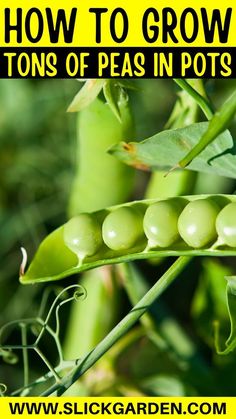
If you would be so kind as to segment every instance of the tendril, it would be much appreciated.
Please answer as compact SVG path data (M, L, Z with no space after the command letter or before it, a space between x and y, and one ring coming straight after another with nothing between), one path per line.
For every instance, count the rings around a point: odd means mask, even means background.
M72 301L81 301L85 299L87 295L86 291L81 285L72 285L64 289L58 287L54 288L50 287L45 290L41 303L37 317L16 320L9 322L0 328L0 355L5 362L13 365L18 362L18 357L13 350L20 350L22 357L24 374L23 387L15 391L11 394L28 395L35 386L52 378L58 383L61 381L61 374L66 369L74 367L76 361L68 362L64 360L62 348L60 340L60 309L66 304ZM39 346L41 340L45 333L48 333L53 339L56 346L59 358L59 362L56 366L52 365ZM41 359L48 370L46 374L30 383L30 361L29 352L30 350L35 352ZM9 333L4 333L7 331L13 332L17 328L19 329L21 342L18 344L3 344L3 336L9 336ZM45 317L44 315L52 290L56 295ZM26 264L27 256L22 249L23 259L21 267L21 272L23 272ZM7 388L4 384L0 384L0 397L4 394ZM29 334L35 338L33 343L29 343Z
M4 383L0 383L0 397L4 397L4 395L7 391L7 387Z

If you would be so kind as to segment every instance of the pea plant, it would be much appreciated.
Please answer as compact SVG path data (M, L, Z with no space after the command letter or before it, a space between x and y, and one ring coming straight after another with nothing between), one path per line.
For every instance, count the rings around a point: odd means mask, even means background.
M67 213L62 224L57 226L43 239L29 263L26 248L22 247L23 259L20 268L20 282L25 285L36 284L41 287L46 283L39 312L36 316L8 322L0 330L0 354L3 361L15 365L21 353L23 384L9 393L7 383L0 384L1 395L139 395L233 395L233 391L222 378L236 367L234 352L236 345L236 281L231 260L236 254L236 197L233 193L236 161L233 139L230 132L236 110L236 95L232 91L217 110L209 97L214 96L207 84L200 80L175 79L170 82L172 95L177 94L171 113L165 120L164 129L141 141L136 141L138 118L143 118L139 101L143 93L138 83L122 80L87 80L68 108L68 112L75 113L77 129L76 157L72 183L67 199ZM187 313L192 319L187 328L172 314L173 302L180 316L182 306L189 306ZM31 366L36 355L47 371L39 377ZM65 284L65 288L51 286L59 280ZM53 362L46 347L54 348ZM185 285L178 293L181 281L174 283L180 277ZM230 332L227 340L228 315L230 319ZM196 336L189 329L195 324ZM77 276L78 284L69 285ZM208 178L212 182L206 189ZM66 307L64 320L61 314ZM172 286L176 290L170 295Z

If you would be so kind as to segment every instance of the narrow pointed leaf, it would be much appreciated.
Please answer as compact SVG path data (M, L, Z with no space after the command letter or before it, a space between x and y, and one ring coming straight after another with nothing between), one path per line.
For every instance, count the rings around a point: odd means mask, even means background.
M108 81L104 84L103 91L104 95L107 103L113 113L118 120L120 123L121 121L121 116L118 102L119 100L119 90L121 89L120 87L115 85L113 81Z
M105 80L101 79L97 79L95 80L88 80L80 90L74 98L67 110L67 112L78 112L85 108L86 107L91 103L93 102L100 92L104 86Z

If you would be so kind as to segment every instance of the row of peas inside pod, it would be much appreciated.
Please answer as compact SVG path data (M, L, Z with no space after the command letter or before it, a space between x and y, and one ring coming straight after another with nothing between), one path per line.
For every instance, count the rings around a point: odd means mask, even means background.
M124 254L140 252L148 252L154 249L167 249L180 250L227 247L236 248L236 197L225 195L218 195L214 196L202 196L182 197L151 201L139 201L114 207L94 213L86 213L80 214L68 221L64 227L64 241L67 247L78 256L79 266L87 258L94 260L110 258Z

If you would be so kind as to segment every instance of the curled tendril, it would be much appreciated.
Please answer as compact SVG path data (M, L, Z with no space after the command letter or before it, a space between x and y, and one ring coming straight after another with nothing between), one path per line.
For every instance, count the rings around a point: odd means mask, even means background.
M84 288L83 291L84 292L78 291L80 290L75 291L74 296L73 296L75 301L84 301L87 297L87 292Z
M0 346L0 355L4 361L5 362L12 365L16 364L18 362L18 358L16 354L9 349L2 349Z
M11 350L7 350L3 356L3 360L7 363L11 365L13 365L17 364L18 360L18 356L13 352Z
M64 289L59 292L53 302L45 320L45 324L48 324L51 317L54 309L55 309L56 319L56 333L58 333L59 329L58 330L59 324L59 319L58 314L61 307L65 304L76 299L74 295L80 291L81 289L80 294L86 296L86 290L80 285L71 285ZM69 295L69 291L76 289L76 290L71 298ZM82 290L82 294L81 293Z
M69 368L75 366L75 361L71 364L69 363L65 364L63 353L60 341L60 322L59 311L64 304L74 301L82 301L86 298L87 294L86 290L80 285L75 284L63 289L60 287L49 287L45 292L43 296L38 315L37 317L16 320L6 323L0 330L0 355L5 362L13 365L18 361L18 357L12 350L18 350L22 351L22 356L24 368L24 386L20 389L16 390L15 393L22 395L28 394L33 387L41 382L53 377L58 383L62 379L60 374L65 369L65 365ZM42 360L47 367L49 371L43 378L34 381L34 383L30 383L29 378L30 367L29 362L29 350L34 350ZM41 350L39 344L46 331L54 340L59 356L59 363L55 366L52 365ZM11 344L7 345L2 344L4 332L11 330L12 332L15 327L20 328L21 336L21 343L14 345ZM56 295L46 315L43 315L49 302L49 294L53 291ZM29 343L28 338L29 331L36 338L33 343ZM0 396L5 392L0 390ZM4 385L2 385L2 390L5 389Z
M48 286L44 291L41 302L39 310L38 315L39 318L43 318L44 313L45 315L47 305L49 301L49 297L53 292L57 297L64 289L60 286Z
M0 383L0 397L4 396L4 395L7 391L7 387L4 383Z
M73 285L68 287L60 293L59 292L58 299L61 298L64 293L64 292L68 292L73 289L76 288L78 288L76 290L71 297L67 296L67 298L59 303L56 308L55 314L56 316L56 334L59 335L60 328L59 311L62 306L67 303L74 300L75 301L80 301L85 299L87 295L87 290L86 292L85 288L80 285ZM54 303L56 301L55 299Z

